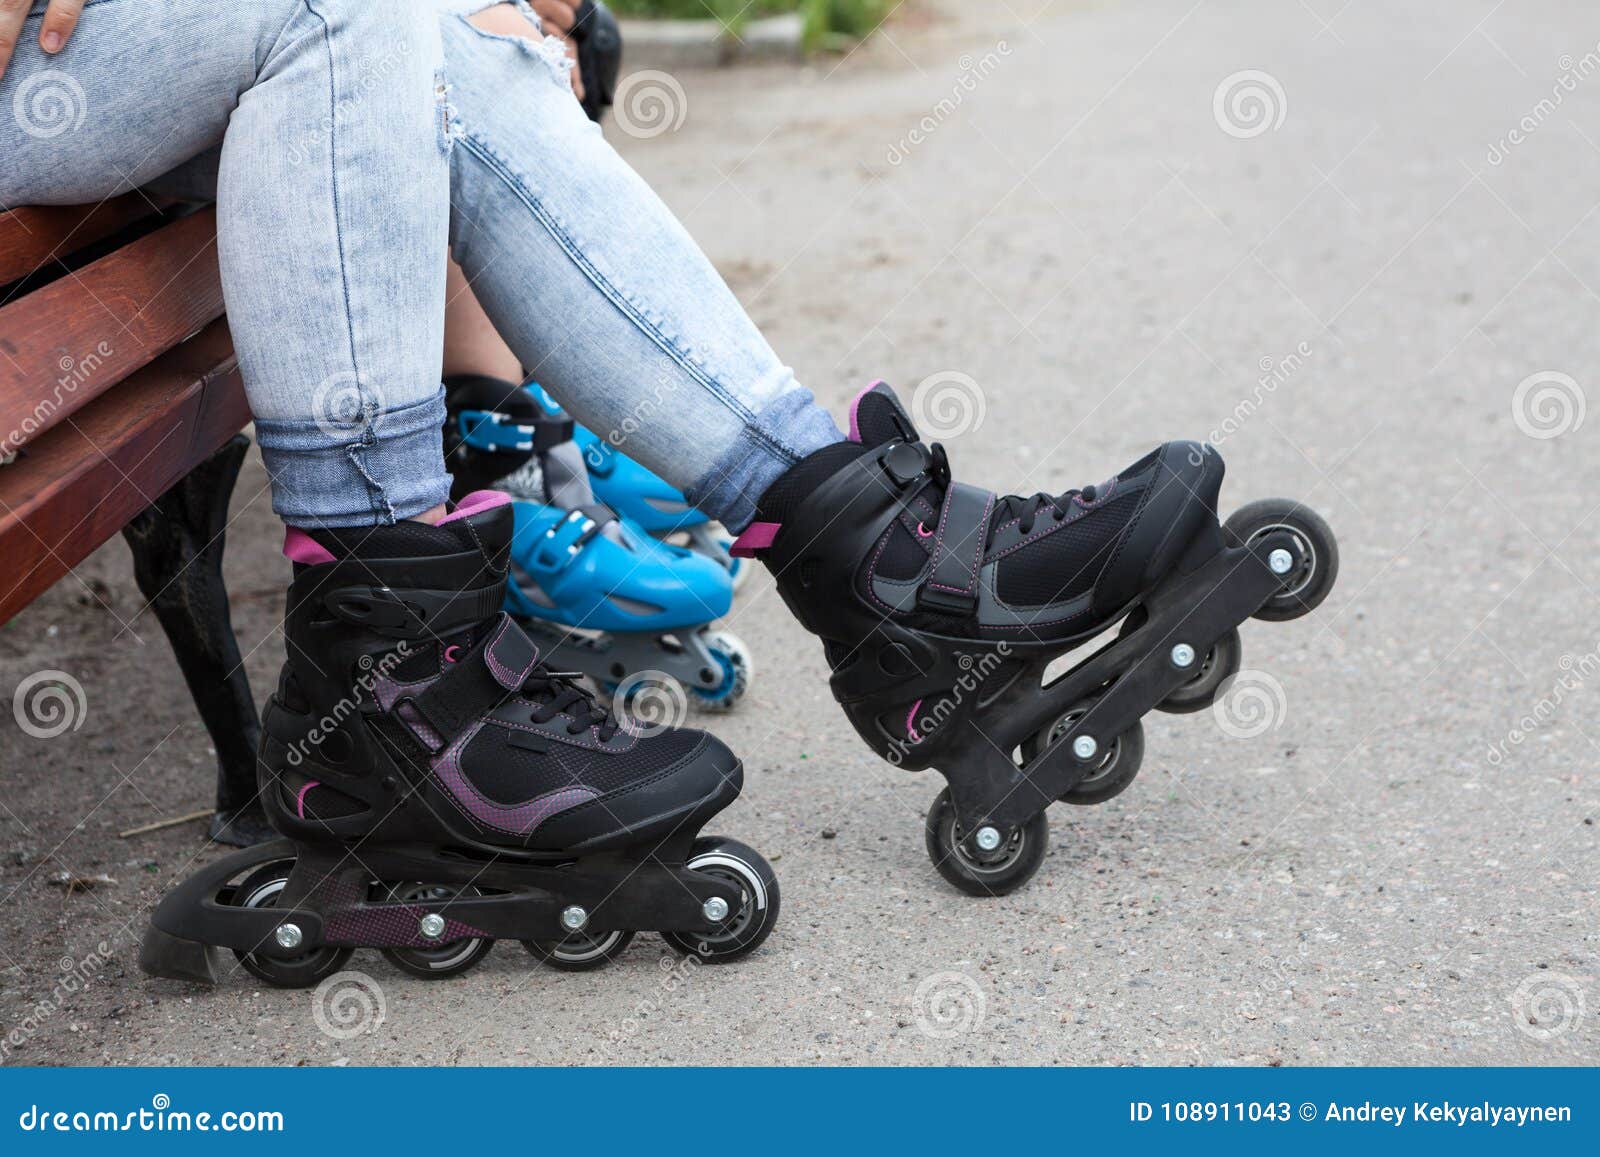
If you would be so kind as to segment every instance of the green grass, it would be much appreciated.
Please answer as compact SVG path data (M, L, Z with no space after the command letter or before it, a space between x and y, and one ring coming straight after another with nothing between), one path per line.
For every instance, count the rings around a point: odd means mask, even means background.
M620 16L678 19L717 19L736 30L749 20L776 14L799 11L806 17L805 41L808 48L834 48L863 38L877 27L891 7L893 0L612 0L611 5Z

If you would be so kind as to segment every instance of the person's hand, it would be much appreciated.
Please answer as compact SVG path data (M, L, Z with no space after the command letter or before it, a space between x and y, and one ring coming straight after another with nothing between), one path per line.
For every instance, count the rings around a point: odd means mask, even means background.
M584 87L578 62L577 46L571 35L576 19L576 5L565 0L531 0L531 6L539 17L544 31L548 34L557 36L563 40L568 57L574 62L571 71L572 88L580 102L584 95Z
M531 6L539 17L546 32L564 38L569 38L576 19L576 5L565 0L531 0Z
M62 51L73 32L87 0L51 0L43 20L40 32L40 46L47 53L53 55ZM9 66L17 43L32 6L31 0L0 0L0 78Z

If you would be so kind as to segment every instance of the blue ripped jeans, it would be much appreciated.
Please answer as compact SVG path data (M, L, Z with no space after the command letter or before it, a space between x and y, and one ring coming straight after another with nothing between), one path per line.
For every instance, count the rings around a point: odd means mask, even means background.
M558 55L542 41L529 8L529 37L490 35L466 19L492 0L260 0L244 5L195 0L91 0L66 51L51 59L37 48L39 1L0 89L0 205L90 203L142 186L217 197L219 252L227 311L279 516L295 526L361 526L414 516L444 501L450 484L441 458L444 261L447 244L506 342L581 421L689 493L694 502L736 530L749 521L761 492L797 458L840 437L834 424L782 364L681 225L580 112Z

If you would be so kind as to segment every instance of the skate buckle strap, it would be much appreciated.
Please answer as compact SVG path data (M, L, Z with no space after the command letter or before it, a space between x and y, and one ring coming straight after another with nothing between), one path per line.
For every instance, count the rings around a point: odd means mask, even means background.
M929 447L919 442L897 442L892 444L882 453L880 460L883 470L898 487L904 487L927 475L933 464L933 455Z
M603 531L606 526L617 521L617 515L605 504L596 502L575 508L544 532L534 546L529 569L550 574L563 570L577 557L590 540Z
M564 413L559 416L543 415L530 422L518 422L509 415L497 411L477 410L462 410L457 417L458 429L463 442L477 449L492 452L532 451L542 454L574 438L575 421Z
M440 676L420 692L397 699L393 709L404 724L413 711L428 725L425 729L409 724L407 729L432 753L436 753L519 690L538 665L538 649L514 620L503 612L497 623L467 657L445 667Z
M918 605L929 610L970 614L976 606L979 576L990 517L995 499L993 492L963 483L951 482L947 487L943 506L932 548L932 564L928 579L918 591Z
M322 597L324 608L339 618L388 637L412 639L428 635L445 635L457 632L484 620L499 610L504 597L503 586L496 584L464 591L438 591L406 588L399 590L377 584L359 584L332 589Z

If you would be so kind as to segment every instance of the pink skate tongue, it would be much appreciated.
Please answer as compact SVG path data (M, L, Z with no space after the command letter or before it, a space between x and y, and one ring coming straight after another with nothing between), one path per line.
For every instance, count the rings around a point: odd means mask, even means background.
M769 548L773 543L782 525L778 522L754 522L734 541L730 548L730 556L741 558L753 558L759 550Z
M877 380L860 392L852 402L850 409L849 441L869 447L874 447L896 440L909 442L918 441L918 436L914 423L890 386L882 380Z
M335 556L304 531L293 527L286 527L283 554L292 562L308 565L315 565L336 562Z
M438 525L444 525L451 522L471 517L484 511L503 505L509 504L512 500L510 496L504 492L489 490L483 490L470 493L458 503L453 511L439 521Z

